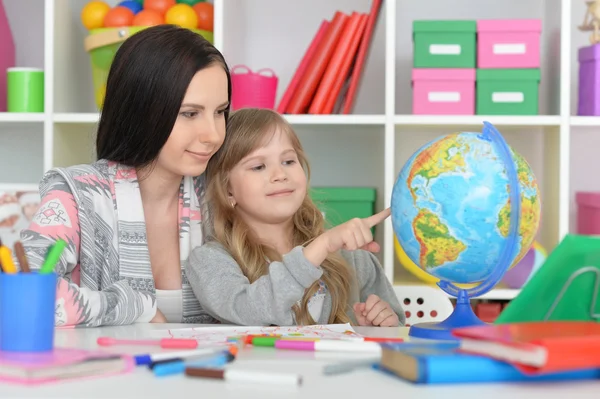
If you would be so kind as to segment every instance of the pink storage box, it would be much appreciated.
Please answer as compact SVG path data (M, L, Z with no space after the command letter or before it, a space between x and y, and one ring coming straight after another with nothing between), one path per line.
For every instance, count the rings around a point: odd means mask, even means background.
M540 64L540 51L541 19L518 19L514 20L477 20L477 60L479 68L538 68Z
M440 115L473 115L475 112L475 69L455 69L451 68L445 69L431 69L413 69L412 73L413 91L413 114Z
M588 235L600 235L600 192L576 192L577 216L577 234Z

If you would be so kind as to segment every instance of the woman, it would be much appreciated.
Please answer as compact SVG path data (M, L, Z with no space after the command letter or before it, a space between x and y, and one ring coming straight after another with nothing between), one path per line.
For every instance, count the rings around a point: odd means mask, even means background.
M127 324L137 322L174 322L209 323L215 321L201 309L185 277L183 263L194 246L202 242L200 198L203 194L203 173L210 158L219 148L224 140L231 90L228 67L221 53L202 37L189 30L169 25L162 25L143 30L127 39L121 46L114 59L108 76L105 99L97 133L96 150L98 160L92 164L53 169L46 173L40 184L41 205L30 225L21 235L32 269L40 268L49 246L59 239L65 240L68 245L55 269L59 277L57 289L56 325L94 326Z

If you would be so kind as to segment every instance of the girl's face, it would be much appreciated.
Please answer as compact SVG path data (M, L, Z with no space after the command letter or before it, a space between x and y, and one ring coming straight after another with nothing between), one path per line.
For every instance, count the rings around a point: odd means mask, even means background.
M239 162L231 171L229 177L229 191L231 204L235 206L236 211L250 226L258 224L277 224L289 222L300 207L307 193L307 177L287 134L277 129L273 135L266 135L264 145L251 153Z
M208 161L223 143L225 135L225 117L224 113L228 105L228 85L227 76L221 64L215 64L197 72L191 80L181 105L179 113L170 136L160 152L156 166L177 176L198 176L204 172Z

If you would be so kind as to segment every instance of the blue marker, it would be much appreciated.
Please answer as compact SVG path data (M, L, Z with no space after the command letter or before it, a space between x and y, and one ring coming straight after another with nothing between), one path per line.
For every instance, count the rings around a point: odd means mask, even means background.
M221 367L232 361L234 357L231 353L225 352L216 356L204 359L188 362L182 360L178 360L157 364L152 367L155 376L165 376L183 373L185 372L186 367L203 367L214 368Z

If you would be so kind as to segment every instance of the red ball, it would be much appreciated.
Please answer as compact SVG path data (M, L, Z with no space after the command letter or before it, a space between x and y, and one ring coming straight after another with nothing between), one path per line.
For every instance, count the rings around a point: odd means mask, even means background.
M134 18L134 14L132 10L126 7L121 6L117 6L109 10L104 19L104 27L118 27L131 26Z

